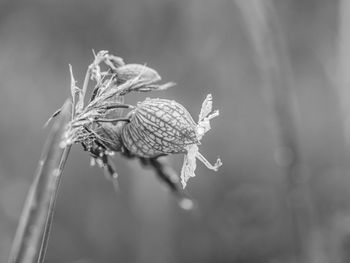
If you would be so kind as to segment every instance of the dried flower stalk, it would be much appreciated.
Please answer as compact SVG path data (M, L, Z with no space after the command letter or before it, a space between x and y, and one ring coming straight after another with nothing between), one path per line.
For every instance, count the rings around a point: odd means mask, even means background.
M97 164L106 170L111 172L112 178L116 177L117 173L111 169L109 156L117 152L130 158L145 158L154 159L160 156L179 153L186 153L181 176L181 182L184 188L189 178L195 176L194 171L196 167L196 158L203 162L208 168L216 171L222 164L220 158L213 166L199 153L198 146L204 134L210 130L210 120L220 114L217 110L212 113L212 96L209 94L203 103L198 123L196 124L187 110L180 104L172 100L160 99L147 99L136 106L124 104L124 97L131 92L145 92L168 89L176 84L172 82L157 84L161 79L160 75L153 69L144 65L136 64L125 64L121 58L109 55L107 51L100 51L95 56L95 61L90 65L87 76L96 82L93 92L88 104L84 106L85 87L81 90L72 84L72 96L78 94L75 109L76 113L69 125L62 146L70 145L74 143L81 143L92 156L92 164ZM123 109L131 110L123 116ZM104 65L108 70L101 70Z

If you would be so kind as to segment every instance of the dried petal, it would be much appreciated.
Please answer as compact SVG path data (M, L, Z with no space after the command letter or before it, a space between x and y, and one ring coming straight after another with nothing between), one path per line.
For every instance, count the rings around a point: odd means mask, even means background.
M194 145L188 146L187 149L187 153L184 157L184 160L181 172L181 181L183 188L185 188L188 180L189 180L190 177L194 177L195 175L194 170L195 172L196 166L196 156L198 151L198 147L195 143Z
M214 165L213 165L207 160L206 159L202 154L199 153L201 152L197 152L196 156L207 168L211 170L218 171L218 169L221 165L222 167L222 162L220 158L219 157Z
M192 145L187 147L187 154L185 157L181 174L181 179L184 189L189 178L195 176L194 171L196 167L196 158L198 158L207 168L212 170L217 171L222 164L221 159L220 161L219 157L214 165L210 164L203 155L199 153L197 145ZM210 119L211 119L219 115L219 111L217 110L211 113L212 109L212 98L211 94L208 94L202 105L201 111L200 111L198 124L196 129L197 135L198 140L201 140L205 133L210 130Z
M73 108L75 104L75 111L77 112L81 112L83 107L83 103L82 93L81 89L76 86L76 81L73 74L72 66L69 64L70 73L71 81L71 86L70 84L71 90L72 102L72 106ZM78 100L76 103L76 96L78 93Z
M204 118L208 116L208 115L212 110L212 95L210 94L209 93L204 101L203 101L201 110L199 116L199 122L201 122Z
M195 177L195 173L194 172L196 168L196 158L198 158L202 163L206 165L207 168L212 170L217 171L218 169L222 164L222 163L219 157L214 165L213 165L209 163L203 155L199 153L198 146L194 144L194 145L187 146L187 153L184 158L183 166L181 172L181 182L184 188L186 187L187 181L188 181L190 177Z
M217 110L212 113L211 114L212 108L212 95L210 94L208 94L202 105L201 111L199 115L199 119L198 123L197 128L198 139L201 140L201 139L207 131L208 132L211 128L210 123L210 119L215 118L213 117L219 116L219 111Z

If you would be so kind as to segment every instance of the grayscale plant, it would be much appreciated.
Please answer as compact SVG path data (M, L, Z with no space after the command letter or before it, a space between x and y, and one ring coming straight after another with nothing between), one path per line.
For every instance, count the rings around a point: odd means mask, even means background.
M181 177L182 186L185 187L189 178L195 176L196 158L203 162L208 168L216 171L222 163L219 158L213 166L198 152L198 146L203 136L210 128L210 120L219 115L219 111L212 112L212 95L208 95L203 103L198 122L195 123L188 111L180 104L172 100L162 99L152 99L148 98L134 106L124 103L124 97L131 92L146 92L164 90L176 84L171 82L163 84L157 84L161 79L160 75L153 69L147 66L139 64L125 64L122 58L111 55L106 51L100 51L95 55L95 59L88 69L89 77L96 83L90 99L85 106L86 87L81 89L76 86L72 70L71 73L72 85L73 116L71 121L68 125L61 147L77 143L81 143L86 151L92 155L92 164L96 163L107 171L114 178L118 176L109 157L117 152L129 158L139 158L143 164L154 166L158 162L157 158L161 156L180 153L185 154ZM173 189L177 189L177 179L164 174L160 176ZM124 115L125 109L130 111Z
M212 113L212 98L210 94L204 100L197 125L185 108L180 104L172 100L148 98L135 106L124 104L124 97L131 92L146 92L166 89L175 85L175 83L156 84L162 79L155 70L144 65L136 64L125 64L122 58L111 55L106 51L101 51L96 54L93 62L88 68L82 88L77 87L72 69L70 65L71 83L71 100L67 100L61 109L55 112L51 119L58 116L51 129L39 163L37 171L24 206L9 257L9 263L24 262L32 263L36 262L40 263L44 262L58 191L64 168L72 145L79 142L91 156L91 164L97 164L105 170L109 178L116 179L117 173L109 157L117 152L128 158L137 158L145 166L152 167L158 176L176 195L179 199L179 205L184 209L191 209L194 205L192 201L181 193L178 186L179 182L179 177L164 159L159 159L160 156L181 153L185 154L184 162L181 174L181 183L184 188L189 178L195 176L194 172L196 168L196 158L203 162L208 168L216 171L222 164L219 158L213 166L199 153L198 146L203 136L210 128L210 120L220 114L217 110ZM96 83L89 99L85 104L86 95L90 80ZM124 115L124 109L130 110Z

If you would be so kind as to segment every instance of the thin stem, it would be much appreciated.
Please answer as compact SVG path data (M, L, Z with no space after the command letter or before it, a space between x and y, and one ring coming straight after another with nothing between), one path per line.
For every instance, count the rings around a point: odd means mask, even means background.
M75 114L76 97L76 82L74 78L73 72L71 64L69 64L69 67L71 79L71 88L72 94L71 92L72 101L71 118L72 119L74 118Z
M38 260L38 263L40 263L44 262L45 255L47 250L48 242L51 230L55 206L62 177L62 174L71 149L71 144L64 149L60 162L58 169L57 175L54 182L54 186L55 190L54 193L51 198L49 208L49 212L45 227L45 230L43 234L41 247Z
M105 110L120 108L133 108L131 109L135 108L134 106L127 104L115 104L113 105L109 105L104 107L100 107L105 109L107 109Z
M42 242L41 245L38 259L38 263L42 263L44 261L47 249L49 237L50 235L54 213L55 206L58 194L60 183L62 178L62 174L67 160L71 149L71 145L67 145L62 154L57 170L57 174L53 181L54 189L55 189L51 197L49 206L48 210L48 214L42 238ZM93 68L94 64L93 64L88 67L85 77L82 90L81 96L79 99L81 104L82 110L84 107L84 102L90 76L92 68ZM75 110L76 104L75 95L76 97L75 88L75 81L73 73L72 67L73 66L69 65L71 78L71 90L73 90L72 96L72 100L71 119L73 120L75 116Z
M130 119L128 118L118 118L110 119L98 118L100 119L95 119L94 122L109 122L107 123L114 122L120 122L118 121L130 122Z
M28 194L22 213L11 250L8 263L37 263L39 257L45 231L46 222L49 214L49 210L52 197L57 188L55 182L63 166L60 168L61 159L63 150L60 145L65 128L70 118L70 101L66 101L63 107L59 118L55 122L49 135L40 160L33 183L30 188Z

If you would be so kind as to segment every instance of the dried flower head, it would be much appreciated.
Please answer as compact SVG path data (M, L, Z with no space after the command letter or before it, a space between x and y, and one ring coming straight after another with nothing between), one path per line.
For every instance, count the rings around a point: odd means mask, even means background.
M62 146L75 143L81 143L86 151L90 152L93 162L98 164L115 177L116 173L108 157L118 152L129 158L139 158L143 164L151 165L157 172L160 178L168 184L172 189L176 189L176 181L173 176L167 175L162 163L157 161L158 156L183 153L185 156L181 174L181 183L184 188L189 178L195 176L196 158L204 163L208 168L216 171L222 164L219 158L213 166L199 153L198 146L204 134L210 130L210 120L219 115L218 111L212 112L212 98L210 93L203 103L197 124L186 109L180 104L172 100L160 99L147 99L142 102L138 103L136 107L124 103L124 97L131 92L146 92L166 89L175 85L172 81L164 84L157 84L161 79L160 75L153 69L144 65L136 64L125 64L122 58L111 55L106 51L100 51L95 55L95 59L88 69L84 84L82 89L78 88L71 69L71 92L73 101L72 114L72 119L67 128ZM89 79L93 79L96 83L89 101L84 105L86 91ZM130 111L124 114L125 109Z

